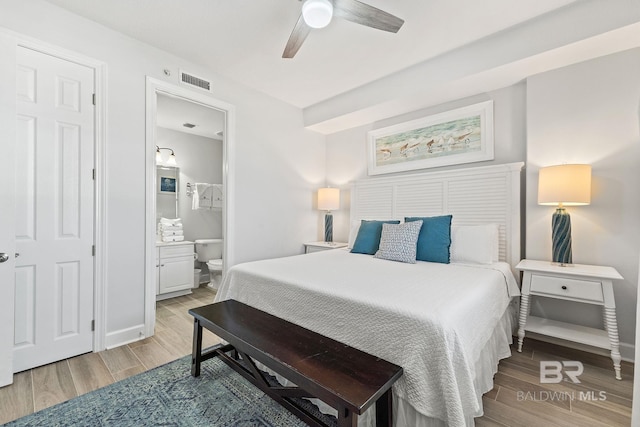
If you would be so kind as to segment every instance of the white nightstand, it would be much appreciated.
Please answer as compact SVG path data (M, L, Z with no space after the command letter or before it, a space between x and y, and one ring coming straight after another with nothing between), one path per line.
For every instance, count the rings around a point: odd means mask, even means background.
M328 242L321 241L315 242L304 243L305 249L305 253L310 253L333 249L344 248L348 246L348 243L338 242Z
M619 342L612 280L620 280L624 278L612 267L575 264L564 266L546 261L522 260L515 268L524 272L522 285L518 335L518 351L521 352L525 333L527 331L610 350L615 372L616 379L621 380ZM604 323L606 331L529 315L530 296L540 296L603 306Z

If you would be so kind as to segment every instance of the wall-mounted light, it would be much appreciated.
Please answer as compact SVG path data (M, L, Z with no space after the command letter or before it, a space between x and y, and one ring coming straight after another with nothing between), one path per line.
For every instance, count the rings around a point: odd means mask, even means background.
M156 163L159 164L163 164L167 166L172 166L176 167L177 165L176 157L173 149L156 146ZM168 159L165 162L162 155L161 150L168 150L171 152Z
M538 205L553 205L558 207L552 217L552 230L553 252L552 260L563 265L572 263L571 230L570 217L563 206L572 206L589 205L591 196L591 166L584 164L566 164L546 167L539 170Z

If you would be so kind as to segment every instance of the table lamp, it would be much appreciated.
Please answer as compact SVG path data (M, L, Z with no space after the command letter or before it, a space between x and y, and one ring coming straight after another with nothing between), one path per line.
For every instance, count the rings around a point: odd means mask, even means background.
M571 233L570 217L564 207L586 205L590 204L591 188L591 166L584 164L566 164L541 168L539 172L538 195L538 205L558 205L552 217L552 232L553 252L552 261L564 265L572 263Z
M325 227L324 234L325 242L333 242L332 223L333 223L331 211L339 209L340 191L338 188L320 188L318 191L318 209L321 210L326 211L325 218Z

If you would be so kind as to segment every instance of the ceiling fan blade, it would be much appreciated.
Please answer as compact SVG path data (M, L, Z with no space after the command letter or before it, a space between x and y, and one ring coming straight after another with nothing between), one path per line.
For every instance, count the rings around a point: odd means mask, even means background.
M334 15L341 18L363 25L389 32L397 33L404 23L404 20L379 9L356 0L333 0L334 8Z
M305 22L301 14L290 36L282 56L284 58L293 58L296 54L312 29Z

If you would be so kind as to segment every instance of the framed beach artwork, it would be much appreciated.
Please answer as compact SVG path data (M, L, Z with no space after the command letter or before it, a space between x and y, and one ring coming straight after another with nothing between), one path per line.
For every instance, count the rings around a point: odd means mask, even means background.
M156 166L157 184L157 190L159 194L177 194L179 169L177 167L163 166Z
M491 160L494 159L493 119L493 100L476 104L402 123L368 132L368 174L373 175Z
M176 178L170 177L160 177L160 192L165 193L175 193L176 191Z

